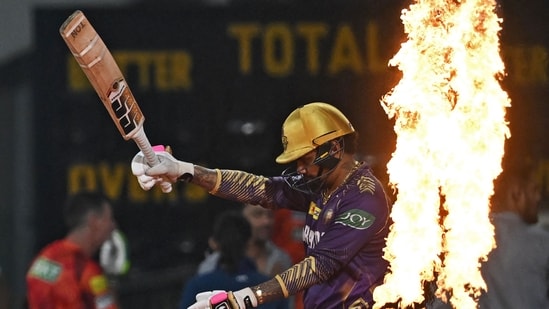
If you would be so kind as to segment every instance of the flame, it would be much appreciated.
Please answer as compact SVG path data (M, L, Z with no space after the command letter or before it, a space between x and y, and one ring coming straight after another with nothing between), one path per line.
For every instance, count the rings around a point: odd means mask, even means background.
M396 198L391 215L394 222L388 238L384 257L390 262L390 271L383 284L373 292L377 307L389 302L397 302L403 307L423 302L425 296L423 286L425 282L436 280L437 296L450 302L454 308L475 308L478 295L486 286L480 273L480 262L484 260L495 245L493 227L489 220L489 200L493 192L493 181L500 173L505 141L510 135L505 116L510 103L507 93L500 88L499 80L504 74L504 65L499 53L499 36L501 19L496 15L496 0L416 0L401 16L408 39L389 63L402 71L402 78L396 87L382 98L381 102L388 116L395 119L396 149L387 166L390 183L396 191Z

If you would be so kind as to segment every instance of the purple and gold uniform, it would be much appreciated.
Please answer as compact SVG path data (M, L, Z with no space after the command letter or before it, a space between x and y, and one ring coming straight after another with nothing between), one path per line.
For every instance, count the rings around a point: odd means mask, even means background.
M274 177L268 178L239 171L218 170L217 184L211 193L224 198L261 205L270 209L286 208L307 213L303 236L306 247L306 258L264 284L252 287L260 303L306 291L304 295L304 307L309 309L320 308L370 308L373 304L373 289L382 282L389 263L383 259L383 250L389 229L389 207L386 195L380 182L376 179L367 165L358 163L343 183L330 195L310 195L294 190L287 185L282 177Z

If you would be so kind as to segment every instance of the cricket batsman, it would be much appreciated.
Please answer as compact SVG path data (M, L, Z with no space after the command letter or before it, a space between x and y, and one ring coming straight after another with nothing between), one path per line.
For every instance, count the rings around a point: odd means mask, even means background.
M180 180L189 181L208 190L212 195L237 202L255 204L274 210L284 208L307 213L303 234L306 255L304 259L266 282L236 291L205 291L196 296L197 302L188 308L196 309L215 308L245 309L250 308L303 291L305 309L354 308L371 308L373 304L373 289L382 283L389 263L382 257L390 225L388 200L381 184L366 163L356 161L357 143L357 132L344 114L332 105L315 101L292 111L282 125L282 138L283 152L275 159L278 164L293 164L279 176L266 177L237 170L212 169L175 159L170 153L163 151L157 152L160 163L151 168L140 151L132 160L132 171L145 191L166 181L174 183Z

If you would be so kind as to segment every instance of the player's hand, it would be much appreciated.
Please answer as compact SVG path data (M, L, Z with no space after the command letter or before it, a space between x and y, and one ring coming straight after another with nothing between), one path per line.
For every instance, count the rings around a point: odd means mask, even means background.
M187 309L203 309L207 308L214 309L245 309L256 308L258 304L256 296L250 288L245 288L241 290L233 292L219 291L203 292L196 295L197 302L189 307Z
M188 179L194 175L194 165L190 163L177 160L170 153L163 150L161 151L156 151L156 149L165 149L158 147L154 147L155 151L160 163L152 167L147 162L142 152L138 152L134 157L131 164L132 173L136 176L141 187L145 190L149 190L157 184L167 181L174 183L178 180L179 177L184 176Z

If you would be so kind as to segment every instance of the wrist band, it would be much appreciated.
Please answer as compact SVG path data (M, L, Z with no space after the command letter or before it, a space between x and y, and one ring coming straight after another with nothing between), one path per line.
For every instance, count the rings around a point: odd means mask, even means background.
M221 182L222 174L220 169L215 169L216 175L216 182L212 190L209 191L210 194L215 194L218 190L220 186Z

